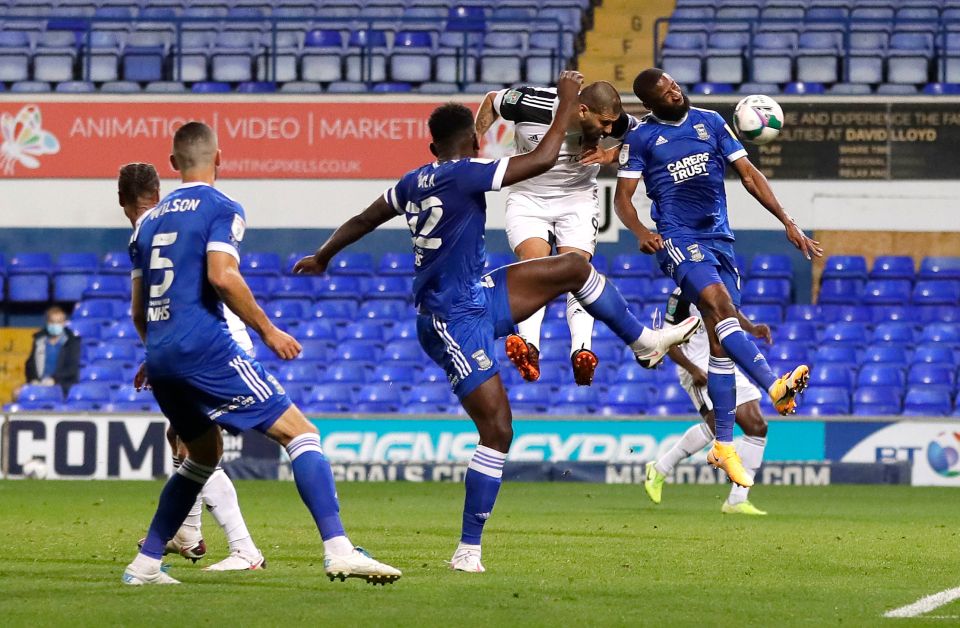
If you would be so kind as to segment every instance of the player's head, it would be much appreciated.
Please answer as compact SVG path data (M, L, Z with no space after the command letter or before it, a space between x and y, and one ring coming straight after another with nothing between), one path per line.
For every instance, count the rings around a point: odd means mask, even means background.
M190 176L204 178L212 178L220 164L220 153L217 137L212 128L201 122L192 121L185 124L179 128L175 134L173 142L173 149L170 159L173 168L181 173L182 177Z
M120 168L118 179L118 197L119 203L128 219L134 223L143 212L157 205L160 199L160 183L158 174L153 164L141 163L129 163Z
M579 116L583 132L587 138L592 139L610 135L614 124L623 113L621 99L618 91L611 83L604 81L598 81L588 85L581 90L579 97Z
M442 159L464 157L475 157L479 152L479 141L477 137L473 115L470 109L458 103L447 103L436 108L429 117L428 124L432 139L430 149L433 155Z
M638 74L633 83L633 91L645 107L651 111L660 119L672 121L678 121L689 111L690 105L689 99L672 77L659 68L649 68Z

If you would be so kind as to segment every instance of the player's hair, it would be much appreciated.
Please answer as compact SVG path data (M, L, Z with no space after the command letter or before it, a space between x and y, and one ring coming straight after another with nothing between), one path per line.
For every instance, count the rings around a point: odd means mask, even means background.
M437 107L431 114L428 121L429 129L432 137L433 143L439 146L447 146L456 141L460 140L464 134L471 132L475 130L473 115L470 109L461 104L452 102Z
M136 203L140 196L159 190L160 184L158 173L152 164L144 163L132 163L122 166L119 171L118 187L120 202L124 206Z
M217 138L212 128L201 122L193 121L185 124L179 128L175 134L173 142L173 153L177 166L180 171L188 170L195 167L212 164L217 150Z
M638 74L633 83L633 89L634 93L642 102L647 103L651 95L651 92L665 72L661 69L657 68L648 68Z
M579 102L587 107L593 113L604 115L614 115L619 114L622 110L622 105L620 96L618 90L610 83L606 81L598 81L588 85L581 90L579 97Z

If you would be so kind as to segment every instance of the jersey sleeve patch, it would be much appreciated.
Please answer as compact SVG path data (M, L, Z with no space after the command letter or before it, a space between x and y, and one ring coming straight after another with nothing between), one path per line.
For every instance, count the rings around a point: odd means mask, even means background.
M246 228L244 218L240 215L235 213L231 228L231 236L237 243L242 242L244 237Z
M516 89L505 90L500 100L498 113L505 119L517 123L529 122L543 124L550 124L554 116L557 97L554 92L530 87L521 87Z

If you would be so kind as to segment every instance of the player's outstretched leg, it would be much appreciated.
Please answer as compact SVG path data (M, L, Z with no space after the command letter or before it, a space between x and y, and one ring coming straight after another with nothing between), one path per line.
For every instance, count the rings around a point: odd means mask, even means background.
M237 493L233 484L222 468L218 467L201 491L200 497L225 534L229 545L230 556L206 568L205 571L258 570L267 566L263 555L254 543L240 510Z
M700 326L700 319L692 316L674 326L656 330L647 329L632 313L616 287L579 255L567 253L562 255L511 265L507 269L511 314L514 320L522 320L560 294L571 292L591 315L605 324L626 344L633 350L638 363L647 368L655 367L665 357L669 347L688 341Z
M665 478L670 474L679 462L700 451L712 441L714 436L709 426L702 422L691 426L677 442L657 461L647 463L644 487L647 494L653 503L660 504L662 497L662 489Z
M746 374L769 394L774 406L781 415L794 414L797 404L797 397L805 388L809 380L809 366L801 365L779 378L772 372L766 360L753 341L743 332L731 296L722 283L714 283L701 290L698 306L704 317L704 324L714 331L726 355Z
M178 584L177 580L167 575L161 568L161 561L166 544L174 535L183 522L205 483L213 473L222 452L222 441L218 428L212 426L199 436L186 444L189 454L177 471L170 477L161 493L157 510L139 554L125 569L122 580L125 584L134 585L157 584Z
M745 469L750 478L754 479L756 474L762 463L763 455L766 443L767 425L763 417L758 400L754 400L738 405L736 412L736 422L743 430L745 435L738 445L737 449ZM734 485L727 499L723 504L721 510L725 514L742 514L759 516L768 514L753 505L749 499L749 488Z
M301 497L314 519L323 540L325 572L331 580L338 578L342 581L350 577L362 579L372 584L392 583L401 577L401 571L374 559L362 548L353 546L346 535L339 514L339 507L333 475L330 465L323 453L318 432L297 407L292 404L267 431L267 435L285 447L290 459L296 485Z
M177 554L195 563L206 555L206 547L201 530L201 523L202 503L199 495L183 523L174 536L166 544L164 554ZM176 452L173 456L173 467L175 473L180 467L182 462L188 455L186 450L174 434L172 448ZM146 539L142 538L138 544L138 549L142 547Z
M450 562L450 569L481 574L485 569L481 562L481 539L485 523L491 516L502 482L502 470L513 437L512 416L505 390L499 374L484 382L462 399L463 406L474 422L480 435L480 442L469 464L465 479L465 497L460 542Z

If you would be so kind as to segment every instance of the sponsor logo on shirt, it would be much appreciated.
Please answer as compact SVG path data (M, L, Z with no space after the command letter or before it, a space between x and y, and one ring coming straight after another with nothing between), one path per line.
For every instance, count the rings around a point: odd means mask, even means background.
M707 151L685 157L667 165L667 170L671 175L675 183L680 183L698 176L708 176L708 166L710 155Z
M629 144L624 143L621 148L619 155L619 164L622 166L626 165L629 159Z
M706 129L704 124L700 123L693 126L697 133L700 140L707 140L711 137Z
M659 136L655 144L657 146L659 146L668 143L667 139L661 135L662 136Z

